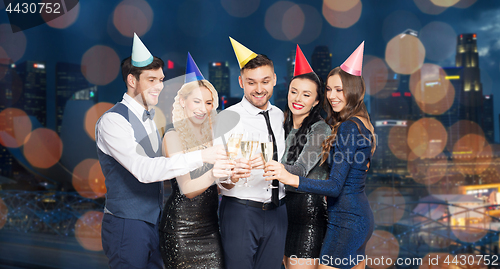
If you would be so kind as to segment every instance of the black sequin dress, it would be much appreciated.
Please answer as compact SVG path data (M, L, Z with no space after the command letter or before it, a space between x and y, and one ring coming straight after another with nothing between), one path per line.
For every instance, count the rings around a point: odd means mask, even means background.
M217 212L218 206L218 192L216 184L211 186L201 194L191 200L181 193L177 181L172 178L172 192L168 200L165 205L160 224L160 245L162 257L166 268L224 268L219 229ZM190 173L192 179L199 177L209 170L213 167L206 165Z
M327 223L327 206L325 196L316 194L300 192L294 188L286 185L286 200L288 220L288 226L285 249L285 256L289 257L306 258L319 258L321 249L326 231ZM306 136L307 140L300 154L295 161L287 161L290 148L296 140L295 137L298 129L292 129L286 139L286 149L282 159L282 162L290 173L301 176L305 175L310 178L327 180L329 171L327 164L320 165L321 155L321 147L323 140L331 134L331 128L322 120L313 124Z

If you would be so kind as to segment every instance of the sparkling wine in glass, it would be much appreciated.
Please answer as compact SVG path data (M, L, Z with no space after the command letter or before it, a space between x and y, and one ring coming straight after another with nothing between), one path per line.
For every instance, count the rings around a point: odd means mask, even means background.
M268 135L264 142L261 142L260 145L261 150L264 160L266 163L272 160L274 152L273 149L273 140L271 135ZM272 181L270 181L268 187L264 188L265 189L279 188L277 186L273 186L272 183Z
M245 133L242 140L240 144L240 148L242 155L245 159L250 160L252 155L256 150L258 148L259 144L258 134L254 133ZM244 187L248 187L248 179L245 179Z
M232 133L227 143L227 155L229 160L234 161L236 158L238 154L239 148L240 150L240 145L243 135L244 134L238 133ZM223 183L230 184L234 184L231 180L231 176L228 176L226 180L220 182Z

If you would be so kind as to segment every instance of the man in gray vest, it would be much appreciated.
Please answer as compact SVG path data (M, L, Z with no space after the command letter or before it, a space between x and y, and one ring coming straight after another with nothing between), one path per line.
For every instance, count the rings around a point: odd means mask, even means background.
M135 33L132 55L121 62L122 75L127 87L127 92L123 95L123 99L101 117L96 124L96 141L99 160L104 175L107 190L102 227L102 239L103 249L109 260L110 268L163 268L159 245L158 221L163 207L163 181L185 174L202 166L203 162L214 163L221 151L221 147L214 147L199 151L176 155L171 158L162 157L160 136L153 120L154 110L148 108L157 104L159 95L163 88L163 69L164 63L159 57L153 57Z

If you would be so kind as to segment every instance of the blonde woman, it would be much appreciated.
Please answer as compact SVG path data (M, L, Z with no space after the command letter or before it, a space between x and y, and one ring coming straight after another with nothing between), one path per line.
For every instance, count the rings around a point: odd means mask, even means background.
M224 268L221 246L217 212L218 206L218 191L214 181L217 177L227 176L229 172L225 171L221 165L228 164L224 161L217 161L214 166L207 164L200 168L189 173L171 180L172 192L164 208L160 224L160 246L164 263L166 268ZM171 156L212 146L212 125L214 118L215 110L218 106L218 95L211 83L206 80L194 80L184 84L175 98L172 115L174 127L165 134L163 141L163 151L165 156Z

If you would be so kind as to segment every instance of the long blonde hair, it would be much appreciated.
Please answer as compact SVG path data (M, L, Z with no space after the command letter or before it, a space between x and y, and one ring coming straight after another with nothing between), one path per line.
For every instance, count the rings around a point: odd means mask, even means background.
M195 151L201 149L212 146L212 127L215 121L215 113L214 113L218 106L218 94L213 85L208 80L197 80L199 81L194 81L184 84L178 92L174 100L172 114L172 121L175 129L178 133L185 152ZM202 136L202 141L199 141L194 134L194 132L190 126L188 117L185 115L184 110L180 103L180 99L186 100L194 90L203 87L207 89L211 92L213 103L213 111L208 111L209 115L208 120L205 120L202 124L201 130Z

